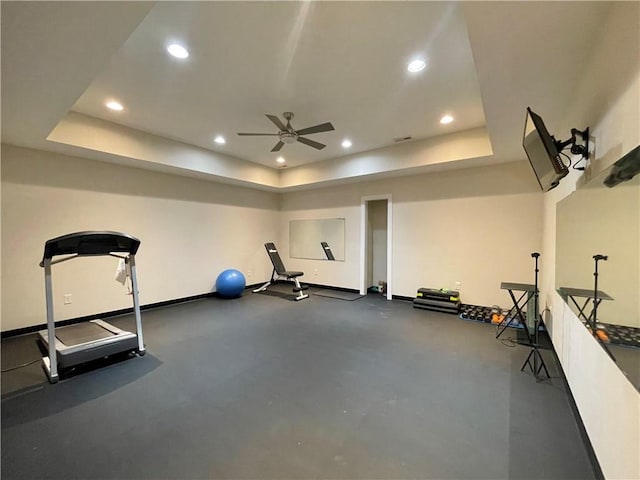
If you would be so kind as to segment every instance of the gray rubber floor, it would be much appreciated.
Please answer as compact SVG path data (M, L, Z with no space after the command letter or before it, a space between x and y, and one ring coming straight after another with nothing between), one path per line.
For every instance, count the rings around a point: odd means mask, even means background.
M87 372L54 385L48 385L38 364L2 375L2 478L116 479L287 478L387 479L392 478L481 479L527 478L588 479L595 477L550 351L544 353L553 380L541 383L519 370L529 351L524 346L507 347L495 338L492 326L461 320L451 315L413 309L410 302L388 301L376 294L352 303L318 296L294 303L278 296L247 293L236 300L209 299L143 312L148 354ZM8 339L2 342L3 368L36 357L35 336ZM123 316L112 323L130 329L132 319Z

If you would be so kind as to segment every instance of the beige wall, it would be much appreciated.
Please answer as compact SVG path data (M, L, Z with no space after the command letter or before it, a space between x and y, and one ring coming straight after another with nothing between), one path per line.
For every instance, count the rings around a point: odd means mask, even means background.
M43 270L39 266L45 240L67 233L86 230L114 230L136 235L142 242L137 258L141 304L147 304L212 292L218 273L227 268L235 268L245 273L248 283L256 283L270 277L271 267L263 248L264 239L278 236L278 194L118 166L2 144L2 331L45 323ZM109 257L76 259L53 267L54 301L56 321L130 307L131 299L113 278L117 260ZM63 294L73 294L73 304L63 305Z
M546 319L554 345L584 424L605 477L609 479L623 479L640 478L640 394L584 327L573 312L554 290L556 251L556 204L573 191L580 176L579 172L572 170L557 188L544 196L542 289L541 303L552 311ZM601 39L575 90L576 94L566 109L564 128L590 126L595 145L595 155L592 159L593 175L601 171L640 143L640 39L637 35L640 17L640 5L636 2L620 3L615 5L609 18L603 20Z
M283 194L281 223L283 228L291 218L318 218L336 216L346 217L347 253L342 266L327 265L309 260L285 259L288 268L310 272L318 271L312 282L355 289L359 289L360 249L360 204L362 196L391 194L393 198L393 237L392 294L413 297L419 287L454 288L457 281L461 282L462 301L466 303L509 306L508 294L499 288L502 281L533 283L533 266L529 253L541 249L542 233L542 196L527 162L515 162L506 164L375 181Z
M304 271L306 282L360 289L360 204L362 195L393 194L394 221L391 227L394 240L392 294L413 297L418 287L454 287L456 280L462 283L462 300L468 303L508 305L507 295L499 289L500 281L531 281L530 252L540 248L541 195L536 189L534 177L524 162L360 183L279 195L255 190L158 173L33 150L2 145L2 299L2 331L45 323L43 272L39 265L45 240L68 233L85 230L115 230L133 234L143 241L138 257L142 304L147 304L211 292L218 272L228 267L243 270L249 284L268 279L271 269L262 244L268 240L276 241L288 268ZM94 258L72 261L54 267L54 300L57 320L70 318L130 307L130 299L113 279L116 261L110 258ZM345 262L288 258L288 229L289 219L345 218ZM73 304L62 305L63 294L73 294Z

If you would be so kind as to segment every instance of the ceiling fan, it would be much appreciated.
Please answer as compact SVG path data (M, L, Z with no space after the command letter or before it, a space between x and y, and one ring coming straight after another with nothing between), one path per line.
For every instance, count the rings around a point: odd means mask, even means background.
M292 112L284 112L283 116L287 122L286 125L275 115L266 114L266 117L278 127L278 133L236 133L240 136L279 136L279 142L272 148L271 152L278 152L286 144L291 144L297 142L310 146L319 150L323 149L327 145L302 137L305 135L330 131L334 130L333 125L329 122L309 127L299 130L294 130L289 121L295 116Z

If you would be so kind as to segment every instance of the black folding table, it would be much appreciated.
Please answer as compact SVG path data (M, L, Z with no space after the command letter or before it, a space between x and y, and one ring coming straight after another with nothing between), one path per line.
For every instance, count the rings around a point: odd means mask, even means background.
M538 334L540 319L537 315L533 322L534 329L533 334L530 333L523 312L529 302L536 299L536 285L508 282L501 282L501 289L507 290L512 300L513 305L497 328L496 338L500 337L504 331L508 328L516 317L524 328L528 342L528 346L532 348L521 368L522 372L527 364L538 380L540 379L539 374L543 369L548 379L550 376L543 359L539 351ZM522 292L517 299L515 292Z

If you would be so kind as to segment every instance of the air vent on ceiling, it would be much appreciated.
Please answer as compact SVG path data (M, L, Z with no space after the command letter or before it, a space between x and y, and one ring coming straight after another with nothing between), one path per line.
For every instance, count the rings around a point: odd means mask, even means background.
M403 137L399 137L393 138L394 142L398 143L401 142L407 141L412 139L412 137L410 136L407 136Z

